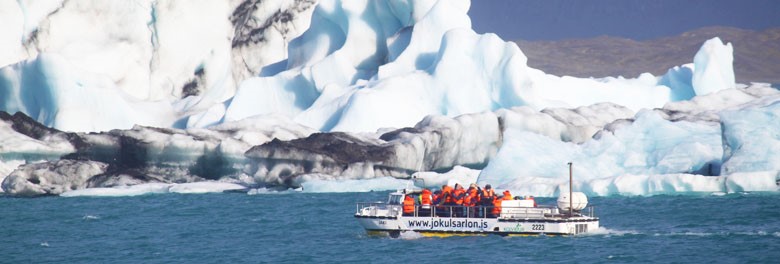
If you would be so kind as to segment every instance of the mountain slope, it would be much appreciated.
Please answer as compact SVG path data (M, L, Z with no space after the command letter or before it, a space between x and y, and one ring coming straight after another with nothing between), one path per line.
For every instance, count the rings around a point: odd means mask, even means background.
M665 73L669 68L691 62L690 58L696 53L703 41L718 36L725 42L731 42L734 46L734 68L738 83L757 82L780 83L780 28L769 29L761 32L728 27L706 27L675 36L643 41L605 36L595 38L554 41L515 41L528 58L528 65L553 75L566 75L578 77L594 77L615 76L634 77L645 72L649 72L657 76Z

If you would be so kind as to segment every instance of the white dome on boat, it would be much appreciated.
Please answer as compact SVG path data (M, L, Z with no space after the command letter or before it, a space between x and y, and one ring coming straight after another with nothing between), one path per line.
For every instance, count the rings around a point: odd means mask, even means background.
M572 209L575 211L579 211L585 208L588 202L587 197L584 193L580 192L573 192L571 202L573 204ZM562 211L568 211L570 202L569 193L565 192L559 196L557 200L557 204L558 208Z

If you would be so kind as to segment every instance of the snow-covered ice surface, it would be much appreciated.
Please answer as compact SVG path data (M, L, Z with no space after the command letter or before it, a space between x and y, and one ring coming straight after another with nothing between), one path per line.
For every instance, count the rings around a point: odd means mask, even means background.
M233 183L221 182L198 182L196 183L168 184L160 183L148 183L128 186L109 188L91 188L68 191L61 194L59 196L67 197L90 196L133 196L158 193L218 193L228 191L243 191L247 189L245 186Z
M468 186L472 183L476 183L479 176L480 171L460 166L456 166L451 170L445 173L427 172L417 172L412 175L412 180L417 187L424 188L438 189L443 185L455 186L455 184L459 184L463 186Z
M113 190L94 189L94 193L156 193L157 187L127 187L152 183L168 184L226 180L244 185L303 187L305 191L331 191L397 189L404 179L414 175L433 184L477 182L536 196L552 196L566 188L566 162L575 162L576 188L598 195L622 194L635 195L693 192L776 191L778 166L778 90L766 84L735 84L732 45L715 38L706 41L690 63L672 68L663 76L584 78L550 75L527 66L527 58L517 46L492 34L476 34L471 28L468 0L322 1L307 0L194 2L174 0L148 0L129 2L83 1L0 1L0 111L22 112L31 117L4 115L0 127L0 174L5 192L32 195L70 193L88 187L117 187ZM185 186L166 188L188 193L222 188Z
M408 180L399 179L390 177L381 177L367 180L324 180L318 179L306 181L302 185L302 191L305 192L366 192L375 191L398 190L413 187L412 183Z

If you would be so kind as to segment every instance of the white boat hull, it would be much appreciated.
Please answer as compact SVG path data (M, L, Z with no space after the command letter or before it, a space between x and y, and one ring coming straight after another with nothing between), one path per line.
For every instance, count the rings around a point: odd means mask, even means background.
M392 235L402 232L412 231L426 235L440 236L455 235L479 235L494 234L507 236L520 235L574 235L599 229L599 222L598 218L583 216L579 216L567 218L531 219L474 218L456 217L422 217L406 216L388 217L366 216L356 214L355 216L359 223L370 233L388 233Z

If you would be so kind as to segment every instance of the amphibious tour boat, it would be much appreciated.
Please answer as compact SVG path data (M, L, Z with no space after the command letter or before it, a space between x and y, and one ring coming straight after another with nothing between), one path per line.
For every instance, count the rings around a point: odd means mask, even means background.
M413 212L403 213L403 202L407 195L418 201L419 191L402 190L390 193L387 202L357 203L355 217L369 234L387 234L395 238L403 232L415 232L425 236L481 235L494 234L505 236L551 235L575 235L599 229L599 218L594 215L594 207L587 207L587 197L582 192L572 192L571 187L568 193L561 194L557 200L557 205L536 205L533 199L520 199L504 200L500 202L500 213L491 206L478 206L437 205L425 206L415 203Z

